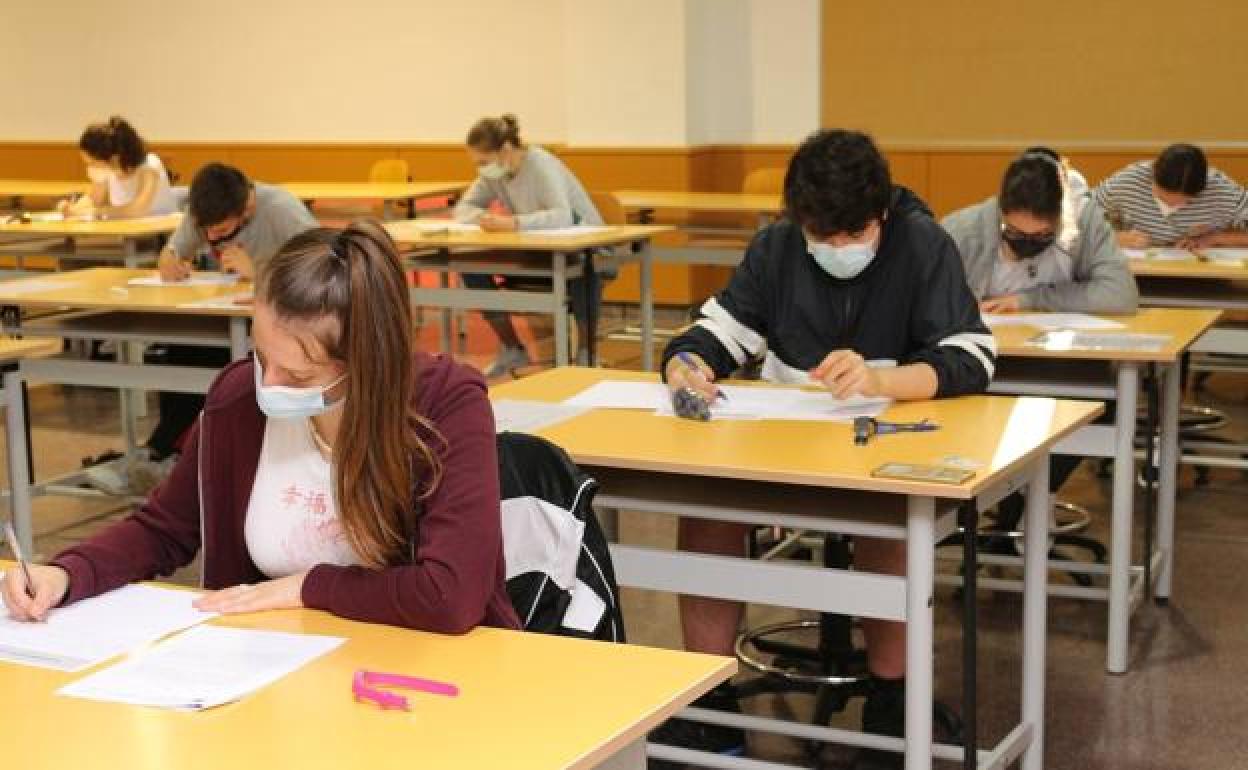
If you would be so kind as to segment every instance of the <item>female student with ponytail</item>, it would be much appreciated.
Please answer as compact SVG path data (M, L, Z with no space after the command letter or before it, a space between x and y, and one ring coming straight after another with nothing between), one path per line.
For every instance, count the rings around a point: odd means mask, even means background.
M148 152L145 143L132 126L123 118L114 115L108 122L93 124L85 129L79 141L79 150L92 186L87 194L75 201L64 201L59 205L62 212L71 215L94 215L101 218L128 218L171 214L177 209L167 172L158 156Z
M447 357L412 352L412 321L405 276L393 242L377 222L358 221L344 230L314 229L291 238L259 275L254 313L255 356L227 366L210 389L203 412L171 476L135 514L32 571L33 599L19 570L6 573L2 598L15 619L44 618L49 608L170 572L189 563L203 549L202 586L214 590L196 602L201 609L231 613L306 606L353 619L456 634L480 625L519 627L505 588L493 419L481 375Z

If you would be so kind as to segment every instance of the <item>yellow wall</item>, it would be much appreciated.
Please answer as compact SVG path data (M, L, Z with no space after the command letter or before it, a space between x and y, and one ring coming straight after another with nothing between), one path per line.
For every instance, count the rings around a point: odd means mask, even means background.
M1050 0L1035 2L996 0L897 0L893 2L823 1L822 124L864 127L885 143L1002 140L1013 142L1091 140L1099 142L1242 141L1248 138L1248 112L1243 97L1248 68L1243 35L1248 26L1248 3L1237 0Z

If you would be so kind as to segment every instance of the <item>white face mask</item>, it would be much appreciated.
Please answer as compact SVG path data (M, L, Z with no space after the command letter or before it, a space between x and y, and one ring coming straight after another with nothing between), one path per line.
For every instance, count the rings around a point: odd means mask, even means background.
M1163 217L1169 218L1181 208L1180 206L1174 206L1167 203L1156 197L1154 199Z
M807 237L807 251L821 268L830 275L840 280L849 280L860 274L875 257L875 248L873 243L859 243L838 247L827 243L813 242Z
M507 175L507 170L502 164L497 161L492 161L479 167L479 173L484 179L496 181L501 179Z
M254 362L256 397L258 406L267 417L277 419L308 418L321 415L345 403L345 397L331 404L325 401L325 394L342 382L346 377L345 373L334 381L326 385L298 388L263 384L263 369L258 359Z
M95 184L100 184L108 182L115 175L114 171L96 166L88 166L85 170L90 181Z

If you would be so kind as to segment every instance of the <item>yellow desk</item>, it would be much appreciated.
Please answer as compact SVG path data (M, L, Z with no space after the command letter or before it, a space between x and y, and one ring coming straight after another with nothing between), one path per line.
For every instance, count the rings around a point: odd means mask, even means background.
M9 761L28 770L113 767L134 770L266 768L405 770L409 768L543 770L554 768L602 768L644 770L645 733L736 671L733 659L484 628L456 638L349 621L317 611L299 609L220 619L213 623L277 631L345 636L348 643L239 702L201 713L183 713L55 696L55 689L84 676L0 663L0 686L6 694L0 717L9 741ZM411 694L411 712L387 711L352 701L350 679L357 669L400 672L457 684L462 693L456 698Z
M628 216L642 223L652 222L656 214L724 214L753 215L759 228L778 218L784 208L782 196L763 194L642 190L620 190L612 194ZM723 243L694 245L680 248L665 248L656 250L656 261L671 263L715 265L734 267L741 262L745 244L755 231L750 228L715 227L685 224L680 229L691 236L706 236L726 239Z
M121 260L126 267L138 267L141 262L154 260L158 254L154 246L158 238L171 234L179 224L182 214L176 213L167 216L126 219L85 221L79 220L35 221L26 223L5 221L6 217L0 217L0 244L19 244L25 241L61 240L63 244L49 248L40 247L36 253L42 256L52 256L62 259ZM122 248L120 253L86 248L79 243L83 238L119 241Z
M536 231L501 233L455 231L436 233L427 231L429 219L386 223L386 228L401 248L408 252L413 268L438 272L441 282L440 288L412 288L413 301L424 306L443 308L442 341L444 350L450 350L450 310L468 309L551 314L554 318L556 365L568 364L567 281L589 275L604 249L611 251L614 264L639 263L641 279L640 303L643 368L653 368L653 302L651 242L655 235L673 230L671 226L607 226L572 235L551 235ZM497 291L450 288L449 274L462 272L549 277L552 283L551 291ZM498 252L521 252L530 257L519 264L497 260ZM490 255L473 256L472 252L490 251ZM583 281L588 292L590 281ZM592 334L589 349L593 354ZM587 302L591 310L595 303Z
M78 181L64 180L58 181L19 179L0 179L0 197L4 197L16 199L18 204L13 208L20 208L20 199L26 197L53 198L64 198L73 195L86 193L90 188L90 183L86 181Z
M348 201L360 201L379 200L383 202L385 219L395 219L393 205L401 201L443 196L458 197L469 184L462 181L435 181L431 182L375 183L368 182L352 183L288 182L280 185L302 201L325 200Z
M960 759L961 747L933 746L931 732L934 545L954 530L957 502L975 500L987 507L1026 483L1030 487L1024 595L1023 707L1019 726L991 750L979 753L981 763L1022 753L1025 769L1036 770L1043 764L1045 604L1049 448L1095 418L1102 405L1051 399L980 396L953 400L895 405L884 419L910 421L929 417L944 427L940 431L876 437L867 447L855 447L849 424L765 420L693 422L636 410L593 410L536 431L560 446L602 484L597 503L607 509L656 512L752 524L906 540L907 578L669 551L613 543L613 558L621 585L907 622L906 741L878 739L872 745L905 751L909 770L930 767L932 757ZM491 398L553 402L563 400L604 379L655 380L654 374L562 367L492 388ZM975 477L959 486L879 479L870 472L885 461L939 462L953 453L981 466ZM820 740L847 742L846 732L814 729ZM650 746L651 757L674 757L666 747Z
M155 275L154 271L118 268L93 268L0 282L0 312L4 333L34 337L55 337L73 340L111 340L117 342L118 362L54 358L22 360L13 375L18 381L33 380L121 389L122 424L128 456L136 445L134 417L140 412L138 397L142 389L205 393L218 372L208 368L179 366L153 366L143 363L142 344L166 344L229 348L235 358L246 354L248 347L247 325L251 307L235 303L233 299L250 294L250 284L151 287L127 285L131 278ZM34 491L39 494L61 491L82 481L79 473L35 484ZM25 469L13 482L14 490L31 485ZM47 311L30 318L23 310ZM17 515L29 517L29 508Z
M1112 318L1126 327L1105 333L1155 334L1169 336L1158 349L1116 348L1092 350L1045 348L1028 342L1042 331L1033 327L1007 326L993 328L998 344L998 369L990 392L1094 399L1117 402L1115 425L1088 426L1059 447L1059 452L1084 456L1113 458L1110 555L1108 569L1109 587L1053 586L1053 595L1108 602L1107 671L1121 674L1128 669L1129 628L1130 616L1151 588L1159 602L1169 601L1173 574L1175 509L1179 455L1179 422L1182 356L1215 324L1221 312L1207 309L1147 308L1133 316ZM1132 552L1136 425L1141 369L1152 370L1162 380L1156 550L1145 555L1150 569L1132 567ZM1063 564L1062 570L1096 576L1105 572L1100 565ZM996 588L1011 588L1009 581L988 581ZM1009 557L994 559L1009 563Z

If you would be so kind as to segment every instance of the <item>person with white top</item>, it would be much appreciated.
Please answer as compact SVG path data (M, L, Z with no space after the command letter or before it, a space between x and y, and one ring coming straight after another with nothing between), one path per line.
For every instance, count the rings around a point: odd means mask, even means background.
M157 154L148 152L145 142L131 125L123 117L113 116L108 122L89 125L84 131L78 143L81 156L92 184L87 194L75 200L62 201L58 207L65 215L104 219L116 219L166 215L176 212L177 206L167 171Z

